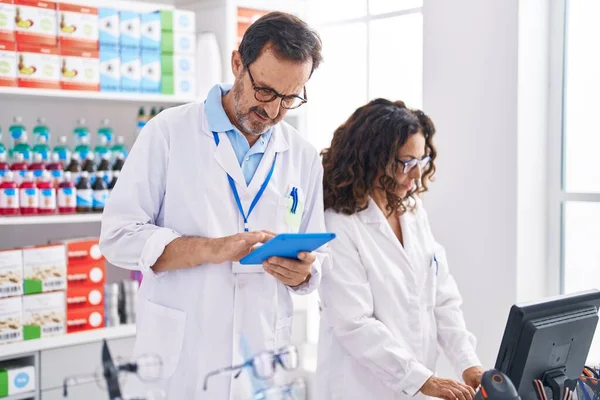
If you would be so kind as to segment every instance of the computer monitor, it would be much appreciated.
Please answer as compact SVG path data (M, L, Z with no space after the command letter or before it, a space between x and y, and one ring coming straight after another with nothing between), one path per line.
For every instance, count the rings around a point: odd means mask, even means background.
M514 384L522 400L536 400L536 393L533 381L537 379L542 381L546 386L552 388L554 399L562 399L562 394L555 389L562 386L565 379L576 379L581 375L599 320L598 313L600 309L600 291L593 290L576 294L559 296L535 303L515 305L511 308L498 355L495 368L506 374Z

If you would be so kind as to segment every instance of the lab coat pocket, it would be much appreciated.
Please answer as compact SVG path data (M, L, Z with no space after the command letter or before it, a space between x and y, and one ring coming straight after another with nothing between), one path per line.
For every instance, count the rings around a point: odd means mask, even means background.
M292 325L293 317L291 316L289 317L281 318L277 320L275 328L275 344L276 348L277 348L291 344L292 340Z
M137 331L136 340L133 352L134 357L143 356L153 356L158 358L163 366L156 372L159 378L166 379L172 376L177 368L183 343L186 323L186 312L166 307L146 300L143 304L143 315L137 326Z
M437 297L437 282L439 270L439 265L437 259L434 257L432 260L428 270L428 277L425 290L427 298L427 302L426 303L428 308L434 308L436 303Z
M285 197L281 197L278 201L277 217L278 233L297 233L299 230L304 209L305 199L304 194L300 188L292 187ZM294 189L296 189L294 195L291 194Z

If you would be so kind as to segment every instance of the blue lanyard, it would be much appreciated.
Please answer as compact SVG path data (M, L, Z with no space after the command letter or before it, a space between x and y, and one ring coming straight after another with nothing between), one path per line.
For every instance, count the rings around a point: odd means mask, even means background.
M228 180L237 205L238 209L244 220L244 231L247 232L249 231L248 224L248 219L250 215L260 199L269 183L273 174L275 167L277 157L277 153L275 153L273 163L269 172L266 178L252 202L246 216L236 187L235 182L231 176L227 173ZM220 140L217 132L213 132L213 136L217 147L219 145Z

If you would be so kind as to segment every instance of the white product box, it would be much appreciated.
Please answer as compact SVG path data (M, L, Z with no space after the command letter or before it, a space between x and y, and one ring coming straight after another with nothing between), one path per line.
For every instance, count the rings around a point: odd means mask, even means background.
M8 396L12 396L24 393L32 392L36 389L35 378L35 367L22 361L18 362L12 361L8 363L0 365L0 387L4 387Z
M147 93L160 93L161 83L161 71L160 52L142 52L142 68L141 87L141 91Z
M28 340L63 335L65 332L66 306L65 291L23 296L23 339Z
M181 95L188 96L195 95L197 82L196 81L196 76L174 76L174 95Z
M143 51L160 51L162 26L161 23L161 12L159 11L149 13L145 13L141 14L141 47Z
M191 11L181 10L173 10L173 31L177 32L196 33L196 19L195 12Z
M17 68L18 86L23 87L56 89L60 88L60 57L57 47L48 47L32 44L17 43Z
M116 9L108 8L99 8L98 12L99 18L99 39L100 47L112 47L114 50L118 50L120 38L120 22L119 13Z
M62 60L61 75L61 89L70 90L99 91L100 81L100 69L99 52L96 50L91 51L85 50L62 48L61 51Z
M173 75L177 76L184 75L196 75L196 58L194 55L178 54L173 54Z
M123 92L139 92L141 85L141 58L139 53L135 52L122 51L121 52L120 68L121 70L121 85L120 90Z
M105 91L114 92L119 91L121 74L120 67L120 56L117 49L109 46L106 47L102 45L100 47L100 90Z
M141 38L141 27L140 14L128 11L120 11L120 43L121 49L130 50L139 50Z
M53 245L51 246L35 247L23 249L24 294L29 294L63 290L66 288L66 279L67 265L66 250L64 245Z
M16 44L13 42L2 42L0 45L0 86L17 86L17 61Z
M61 49L66 47L93 50L97 50L99 37L99 23L98 8L59 2L58 5L58 16L59 22L58 26L59 38L59 42Z
M15 38L15 8L13 4L13 0L0 0L0 41L14 42Z
M8 298L0 299L0 344L21 341L23 340L22 307L22 297L18 296Z
M173 54L195 54L196 50L196 37L195 33L173 32Z
M21 250L10 250L6 251L0 251L0 297L4 297L19 296L23 294L23 258Z
M47 46L56 46L58 33L56 3L54 2L38 0L14 0L15 10L15 29L16 41L20 43L27 42Z

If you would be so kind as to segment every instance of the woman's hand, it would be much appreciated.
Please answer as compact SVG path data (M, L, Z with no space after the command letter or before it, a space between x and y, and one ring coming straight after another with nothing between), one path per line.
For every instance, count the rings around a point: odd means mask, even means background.
M475 392L473 388L469 386L453 380L440 378L433 376L427 380L420 390L422 394L432 397L441 398L447 400L472 400L475 394Z

